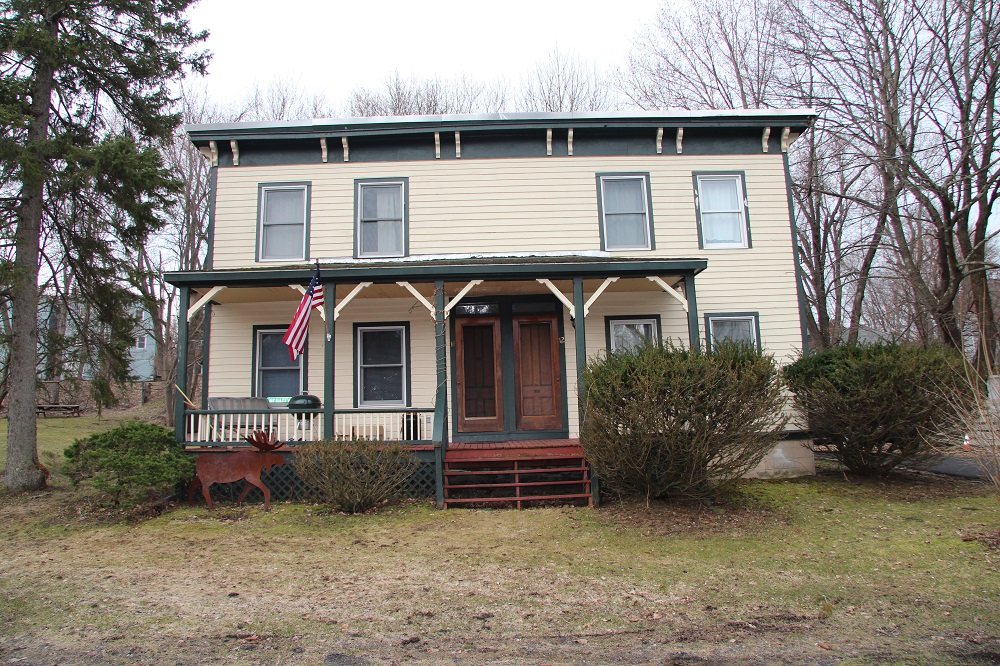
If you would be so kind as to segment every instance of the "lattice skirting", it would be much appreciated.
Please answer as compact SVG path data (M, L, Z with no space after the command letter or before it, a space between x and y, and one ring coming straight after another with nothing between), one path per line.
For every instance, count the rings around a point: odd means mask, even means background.
M294 454L281 454L288 460L285 466L273 467L270 473L264 472L261 476L262 482L270 489L272 501L308 501L312 500L310 487L301 480L294 468ZM433 459L429 460L420 455L418 468L409 481L401 496L408 498L422 499L435 496L435 472ZM232 483L213 485L210 490L213 501L224 503L234 503L243 489L243 480ZM263 494L259 489L253 488L244 500L249 503L263 503ZM201 489L195 493L195 503L201 499Z

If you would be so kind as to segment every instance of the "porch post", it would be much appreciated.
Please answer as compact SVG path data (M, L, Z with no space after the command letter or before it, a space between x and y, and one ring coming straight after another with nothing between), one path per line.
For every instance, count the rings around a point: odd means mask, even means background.
M577 277L573 279L575 319L574 323L577 370L577 392L582 414L583 382L582 377L587 358L586 351L585 316L585 303L583 285L583 278Z
M326 331L324 349L324 421L323 438L328 441L334 437L335 379L335 329L336 283L326 283L323 290L326 295Z
M688 323L690 348L695 351L700 350L700 342L698 312L696 294L694 272L692 271L685 274L684 278L685 284L685 295L688 302Z
M203 333L202 352L201 405L201 409L208 410L209 377L209 358L210 332L212 312L212 305L210 301L204 306L203 313Z
M444 490L443 465L447 442L448 425L447 400L446 328L444 280L436 280L434 286L436 371L435 415L434 438L436 504L439 509L444 507Z
M574 324L577 372L578 422L578 428L582 427L584 405L583 372L587 362L585 320L585 312L584 283L583 278L575 277L573 281L575 320ZM599 506L600 489L598 479L591 474L591 499L593 506Z
M178 315L177 359L176 374L176 386L181 390L175 394L174 407L175 439L182 444L185 440L185 400L180 393L187 393L188 336L188 313L190 297L190 287L182 286L179 293Z

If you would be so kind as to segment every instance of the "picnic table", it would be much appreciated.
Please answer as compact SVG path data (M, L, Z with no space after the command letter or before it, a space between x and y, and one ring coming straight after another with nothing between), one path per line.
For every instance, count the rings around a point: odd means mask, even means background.
M40 415L44 417L50 415L81 416L81 406L69 404L36 404L36 415Z

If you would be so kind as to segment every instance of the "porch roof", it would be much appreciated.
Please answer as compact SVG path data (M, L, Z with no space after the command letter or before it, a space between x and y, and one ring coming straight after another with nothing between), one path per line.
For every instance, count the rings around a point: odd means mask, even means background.
M344 283L357 282L391 283L401 280L420 282L439 280L458 281L477 279L500 280L521 280L528 278L566 279L570 278L643 277L650 275L697 274L707 268L707 260L698 258L648 259L594 257L554 258L535 257L529 258L479 258L430 260L418 262L380 262L320 263L320 274L323 281ZM315 274L316 264L304 264L290 267L171 272L164 274L167 282L176 286L198 287L274 286L308 282Z

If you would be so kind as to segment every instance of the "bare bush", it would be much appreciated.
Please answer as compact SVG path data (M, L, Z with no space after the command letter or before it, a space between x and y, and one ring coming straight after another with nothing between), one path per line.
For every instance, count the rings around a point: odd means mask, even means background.
M298 476L310 486L321 502L346 513L361 513L397 496L416 469L418 462L407 446L402 443L363 439L307 443L297 447L294 465Z

